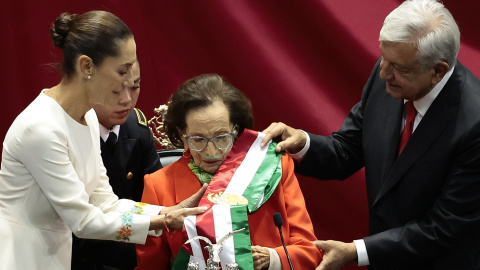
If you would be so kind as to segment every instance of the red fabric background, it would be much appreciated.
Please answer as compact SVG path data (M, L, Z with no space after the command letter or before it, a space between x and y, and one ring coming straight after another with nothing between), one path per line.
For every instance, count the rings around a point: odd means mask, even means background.
M327 135L339 128L351 107L359 100L362 88L376 60L380 57L378 35L385 16L402 1L394 0L307 0L297 1L275 0L211 0L135 1L103 0L63 1L5 0L0 3L1 60L0 75L2 86L2 105L0 109L0 137L2 141L12 121L39 93L41 89L53 86L59 81L59 75L49 64L59 62L61 54L53 45L48 33L50 25L61 12L82 13L96 8L111 11L125 21L135 35L142 72L142 92L137 106L149 117L153 116L153 108L165 103L169 97L184 80L203 73L217 73L227 78L250 98L254 106L255 129L262 130L272 121L280 121L314 133ZM322 181L299 177L318 238L351 241L367 234L367 205L363 172L359 172L346 181ZM475 75L480 76L480 36L476 30L479 26L477 1L444 0L445 4L457 20L462 34L462 45L459 58ZM348 269L358 269L352 265Z

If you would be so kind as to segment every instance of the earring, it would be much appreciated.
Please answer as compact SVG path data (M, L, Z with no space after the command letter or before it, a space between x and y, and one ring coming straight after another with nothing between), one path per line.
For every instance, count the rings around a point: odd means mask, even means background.
M89 81L91 78L91 76L89 74L87 78Z
M182 156L187 159L190 159L191 157L190 151L187 150L189 149L184 149ZM185 155L186 153L187 155L188 156Z

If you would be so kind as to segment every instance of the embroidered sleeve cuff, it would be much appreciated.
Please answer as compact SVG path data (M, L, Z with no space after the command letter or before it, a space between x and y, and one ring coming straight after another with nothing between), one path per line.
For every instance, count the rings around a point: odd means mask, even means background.
M142 207L143 211L141 213L137 213L141 215L154 216L159 215L160 211L164 208L164 206L160 206L148 204L146 204Z
M292 154L290 154L294 160L298 162L299 163L302 161L310 146L310 139L308 133L300 129L297 130L304 132L306 136L306 143L303 149L296 153Z
M138 216L143 220L148 220L147 225L147 230L144 235L138 235L138 239L143 241L143 244L146 240L147 234L153 236L157 237L161 235L163 231L161 230L155 230L147 231L150 224L150 217L158 215L163 207L163 206L152 205L144 203L138 202L131 208L131 214L133 214L133 217ZM124 241L129 241L133 242L138 243L138 240L132 240L132 237L129 236L130 240L123 239L119 239L120 232L118 231L117 240ZM132 230L129 232L137 238L137 233L133 234L133 223L132 226ZM124 225L121 230L130 229L125 227L125 223L123 221ZM122 218L125 221L125 216L129 214L124 214ZM143 231L143 225L142 228Z
M117 241L134 243L143 244L146 242L147 235L150 224L150 217L146 216L138 215L130 213L125 213L122 217L122 226L117 233L116 239Z
M143 212L141 213L142 215L151 216L155 216L159 214L160 212L164 207L165 206L161 206L146 204L143 208ZM150 230L149 232L148 230L148 235L151 236L158 237L162 235L163 230Z
M359 239L361 240L355 240L353 241L356 247L357 251L358 262L357 263L358 266L364 266L369 265L369 260L365 243L363 239Z
M282 267L281 260L276 250L266 247L269 252L270 260L270 262L268 270L280 270L284 269Z

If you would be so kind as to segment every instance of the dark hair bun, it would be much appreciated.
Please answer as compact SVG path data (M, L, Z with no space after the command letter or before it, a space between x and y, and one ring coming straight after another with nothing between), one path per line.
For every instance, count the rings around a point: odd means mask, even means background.
M75 14L70 14L66 12L60 15L55 21L50 29L50 35L54 42L54 46L63 49L65 41L70 30L70 26L71 22L75 19L77 15Z

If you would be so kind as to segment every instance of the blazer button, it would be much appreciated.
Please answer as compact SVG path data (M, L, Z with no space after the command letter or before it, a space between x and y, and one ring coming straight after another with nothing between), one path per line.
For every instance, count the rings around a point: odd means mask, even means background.
M128 172L127 176L125 177L129 180L131 180L133 177L133 173L132 172Z

